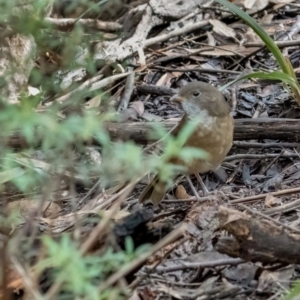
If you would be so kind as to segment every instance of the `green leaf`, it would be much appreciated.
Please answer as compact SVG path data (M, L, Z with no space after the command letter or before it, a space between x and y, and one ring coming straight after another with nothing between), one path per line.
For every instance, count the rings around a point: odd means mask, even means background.
M198 148L188 147L184 147L180 152L180 158L187 162L191 161L194 159L209 159L210 156L209 153L204 150Z
M180 131L177 137L177 142L178 140L179 145L183 146L184 144L188 139L194 131L200 122L202 120L198 120L194 119L186 123L185 125Z
M26 172L27 171L20 167L17 167L15 168L1 172L0 173L0 184L2 184L25 174Z
M296 85L292 86L291 85L292 92L293 92L296 99L299 105L300 103L300 89L299 84L295 71L292 66L290 61L288 57L285 58L289 69L289 73L295 80L297 82Z
M300 291L300 282L298 281L295 285L289 292L285 297L283 300L294 300L299 299Z
M125 244L126 254L128 255L132 255L134 252L134 243L133 239L129 236L127 236L125 240Z

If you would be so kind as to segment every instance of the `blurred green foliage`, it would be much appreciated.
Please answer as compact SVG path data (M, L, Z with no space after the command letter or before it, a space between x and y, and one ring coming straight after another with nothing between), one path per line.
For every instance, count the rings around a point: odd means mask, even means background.
M11 194L19 193L21 197L26 197L27 193L36 198L51 199L50 192L60 189L61 179L68 179L67 186L71 192L76 181L89 186L100 177L104 186L109 186L119 182L128 182L133 181L149 172L157 171L164 180L171 182L178 169L167 161L173 156L178 156L185 160L189 160L195 157L205 157L205 153L199 150L181 147L197 124L189 124L177 138L167 136L164 142L164 156L146 155L141 147L132 142L112 142L105 128L105 123L115 112L100 112L99 107L87 109L83 106L87 100L97 95L109 101L110 94L103 95L103 90L98 90L92 93L77 93L63 104L55 102L49 106L41 106L61 92L59 75L77 68L76 59L79 47L90 49L84 30L77 24L71 33L61 33L51 27L44 19L50 0L41 0L29 1L29 7L20 5L24 0L0 0L0 21L10 25L13 32L26 36L33 36L37 47L37 52L31 54L37 59L49 51L58 51L62 59L62 70L48 72L37 63L30 76L30 83L41 92L33 97L23 93L17 105L8 104L4 96L0 98L0 116L1 136L0 151L1 155L0 166L0 192ZM82 256L79 250L80 246L70 235L63 234L57 242L44 233L42 240L47 252L46 257L37 262L40 270L50 269L53 280L62 283L62 291L70 300L80 296L86 299L125 299L127 295L117 289L98 290L99 283L122 266L138 256L145 248L134 249L133 241L127 238L125 251L115 251L111 247L98 255ZM101 165L85 162L80 155L84 153L87 145L94 145L101 155ZM86 69L87 76L92 76L98 71L91 54L79 65ZM15 133L26 144L21 149L10 147L7 142ZM163 136L165 131L154 129L153 133ZM12 214L6 220L1 217L1 221L11 223ZM3 84L7 84L5 74L0 79ZM10 72L20 72L17 68ZM68 88L67 92L77 85ZM92 33L89 41L93 40Z
M88 255L83 257L68 234L63 234L59 242L57 242L48 236L43 236L43 242L47 250L47 257L38 263L38 270L42 271L50 268L52 276L54 280L63 283L62 289L64 293L68 294L72 297L87 297L96 300L109 299L113 295L119 299L125 299L124 291L121 291L116 288L113 290L99 291L99 281L104 281L107 276L119 270L121 266L131 261L147 250L148 246L144 245L134 249L133 240L129 237L126 238L125 249L117 252L109 247L104 253L100 253L92 256Z

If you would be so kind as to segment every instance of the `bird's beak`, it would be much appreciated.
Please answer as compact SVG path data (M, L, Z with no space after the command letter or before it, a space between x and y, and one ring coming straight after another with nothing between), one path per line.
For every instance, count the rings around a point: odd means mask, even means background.
M183 102L185 98L178 95L175 95L171 97L170 100L171 103L179 103L179 104Z

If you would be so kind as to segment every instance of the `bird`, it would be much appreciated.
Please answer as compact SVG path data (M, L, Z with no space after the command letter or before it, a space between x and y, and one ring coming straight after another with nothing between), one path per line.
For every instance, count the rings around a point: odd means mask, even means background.
M233 140L234 121L230 113L230 108L223 95L218 89L207 83L198 81L193 81L185 85L180 89L178 94L173 96L169 102L179 105L184 110L184 115L179 123L170 133L173 137L177 136L188 122L198 121L195 129L187 139L183 147L192 147L206 151L208 155L206 159L194 159L188 163L177 157L170 158L168 162L175 165L186 167L186 175L196 174L199 178L199 173L203 173L215 170L223 161L231 148ZM159 205L163 199L168 189L168 182L162 181L157 174L146 187L141 194L139 198L140 204L148 201L152 202L155 206Z

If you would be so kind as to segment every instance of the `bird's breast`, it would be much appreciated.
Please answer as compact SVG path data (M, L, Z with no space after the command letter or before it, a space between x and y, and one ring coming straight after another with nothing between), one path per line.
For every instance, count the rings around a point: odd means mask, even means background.
M192 147L205 150L209 154L209 158L204 160L202 159L193 160L189 165L188 168L189 173L202 173L206 172L215 168L223 161L230 149L232 145L233 137L233 118L229 115L222 117L210 116L206 115L202 120L190 137L188 139L185 146ZM179 164L183 164L179 159L175 163Z

